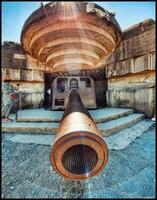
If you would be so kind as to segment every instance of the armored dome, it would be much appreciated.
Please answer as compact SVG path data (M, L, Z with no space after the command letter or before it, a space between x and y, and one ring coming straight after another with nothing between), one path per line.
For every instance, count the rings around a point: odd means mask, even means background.
M120 42L121 38L121 30L113 14L104 9L97 5L92 3L80 2L54 2L41 7L33 13L26 21L22 30L21 37L21 42L25 52L31 56L47 66L47 68L54 72L71 71L69 70L95 69L99 68L101 61L110 53L115 49L116 45Z

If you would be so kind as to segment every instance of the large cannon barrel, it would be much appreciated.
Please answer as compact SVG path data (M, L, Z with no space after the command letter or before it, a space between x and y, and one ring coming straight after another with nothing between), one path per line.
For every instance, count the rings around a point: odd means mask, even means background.
M67 105L59 127L57 131L57 135L54 143L52 148L50 157L52 165L54 169L57 173L65 178L73 180L82 180L96 175L103 169L107 162L108 158L108 153L107 146L103 139L92 118L89 113L84 106L81 100L79 93L77 89L72 89L69 96L69 100Z

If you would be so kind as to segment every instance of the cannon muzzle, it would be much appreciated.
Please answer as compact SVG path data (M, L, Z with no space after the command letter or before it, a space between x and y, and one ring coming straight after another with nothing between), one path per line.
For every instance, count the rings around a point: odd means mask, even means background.
M103 169L107 162L108 158L108 153L107 146L88 111L87 111L82 102L79 94L77 89L72 89L70 94L68 103L59 127L57 131L57 135L54 143L52 148L50 157L52 165L54 169L57 173L65 178L73 180L82 180L96 175Z

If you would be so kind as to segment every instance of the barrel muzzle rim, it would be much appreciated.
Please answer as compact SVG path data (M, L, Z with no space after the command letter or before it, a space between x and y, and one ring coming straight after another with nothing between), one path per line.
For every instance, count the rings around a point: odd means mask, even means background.
M84 131L75 131L77 132L72 132L65 135L56 141L53 146L51 150L51 153L50 158L51 162L55 171L67 179L77 180L81 180L89 178L96 175L97 174L103 169L107 162L108 158L108 151L107 146L103 138L90 132ZM74 174L66 170L62 162L62 158L65 152L72 147L74 147L78 145L88 146L96 152L98 159L98 160L95 166L92 170L87 173L83 174Z

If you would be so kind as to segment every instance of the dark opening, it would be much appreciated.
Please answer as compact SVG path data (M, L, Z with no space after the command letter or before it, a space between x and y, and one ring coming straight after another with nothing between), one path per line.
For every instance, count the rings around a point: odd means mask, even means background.
M64 106L64 99L55 99L55 105L58 106Z
M97 105L98 108L102 108L106 106L106 96L107 86L108 88L107 84L107 80L99 80L101 81L96 81L94 82L95 88L96 99Z
M92 170L96 165L97 163L98 157L96 151L87 145L75 145L77 146L73 146L66 150L64 154L63 155L62 159L62 163L65 169L70 172L74 174L85 174Z
M58 78L57 81L57 90L59 93L63 93L65 90L65 86L67 83L67 78Z
M44 76L45 82L45 86L44 91L45 89L44 94L44 101L43 106L47 109L51 109L52 107L52 99L53 93L52 86L53 80L56 78L51 75L52 74L45 73L45 78ZM47 91L51 91L51 95L49 92Z

